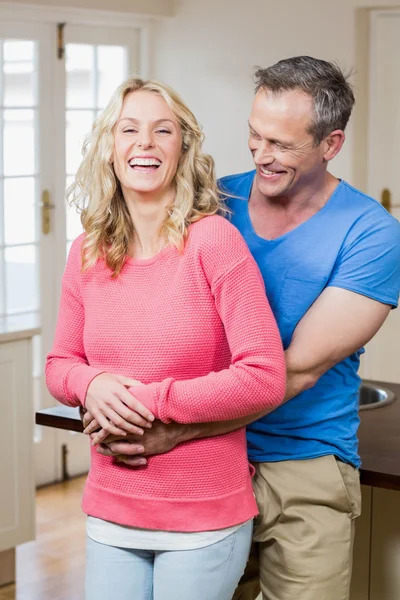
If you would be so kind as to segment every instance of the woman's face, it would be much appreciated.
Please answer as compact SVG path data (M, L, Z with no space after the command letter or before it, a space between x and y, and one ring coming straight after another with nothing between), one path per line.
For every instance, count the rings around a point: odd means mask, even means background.
M172 110L161 96L156 93L141 90L129 93L125 98L120 116L115 128L113 159L115 173L120 183L125 198L133 193L163 195L171 190L181 154L182 144L181 128Z

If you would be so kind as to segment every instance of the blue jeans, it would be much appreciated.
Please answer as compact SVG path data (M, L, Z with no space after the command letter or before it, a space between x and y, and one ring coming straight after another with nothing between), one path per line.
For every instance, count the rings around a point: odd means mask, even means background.
M199 549L179 551L152 551L121 548L100 544L87 537L87 554L85 600L109 600L115 598L119 600L230 600L244 571L249 553L252 535L252 523L248 523L232 534L219 542Z

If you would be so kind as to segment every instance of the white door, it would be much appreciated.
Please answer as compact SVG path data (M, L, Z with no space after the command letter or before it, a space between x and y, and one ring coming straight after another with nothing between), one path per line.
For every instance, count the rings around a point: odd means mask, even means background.
M58 121L66 122L65 140L58 139L58 156L64 158L57 163L57 190L55 227L58 228L56 251L57 261L56 280L57 290L61 288L61 276L65 263L66 255L74 238L82 232L79 216L74 209L67 207L64 198L64 190L71 182L80 162L83 138L90 130L93 121L101 109L105 107L114 89L130 74L138 74L138 33L134 30L71 26L67 25L64 30L65 52L65 61L60 61L56 90L57 104L56 112ZM66 468L68 476L87 472L89 465L89 447L87 437L62 430L56 432L56 446L60 459L57 464L57 479L61 478Z
M399 176L400 160L400 70L398 66L400 62L400 10L371 11L370 63L370 117L369 126L368 193L375 198L382 199L382 190L389 189L391 197L391 212L396 218L400 219L400 180ZM400 362L398 350L400 335L400 308L392 311L382 328L374 339L367 345L364 366L364 377L374 379L400 383Z
M48 25L23 23L2 20L0 24L0 89L1 93L0 128L0 299L0 314L2 318L20 328L40 325L53 317L53 302L45 289L53 271L51 239L41 234L41 206L42 190L52 189L53 183L51 159L52 155L51 123L51 65L49 58L52 39L52 28ZM39 481L49 480L55 473L54 433L49 431L35 429L35 451L38 455ZM33 341L34 349L34 410L43 405L43 336L36 336ZM34 416L30 414L25 417L30 419Z
M21 327L41 325L42 335L34 337L34 410L55 405L55 401L46 390L43 373L45 357L51 347L56 320L61 282L67 251L73 238L81 232L77 214L66 210L65 185L72 177L79 163L81 141L90 128L93 119L107 101L114 88L130 73L136 72L138 57L138 30L65 26L65 58L57 58L57 24L24 23L3 19L0 23L0 318ZM72 475L86 471L88 465L88 445L84 437L41 427L35 427L35 446L36 484L46 484L67 474ZM44 231L42 203L46 197L50 202L50 228Z

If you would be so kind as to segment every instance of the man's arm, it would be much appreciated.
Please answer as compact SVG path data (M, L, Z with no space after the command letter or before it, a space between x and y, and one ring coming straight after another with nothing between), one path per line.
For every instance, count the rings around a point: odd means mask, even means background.
M384 322L391 310L390 306L367 297L344 289L333 287L327 287L300 321L294 332L291 343L285 354L287 374L287 385L285 401L314 386L321 376L331 368L361 348L373 338Z
M287 372L287 386L285 401L314 386L320 377L332 367L361 348L376 334L390 312L391 307L362 295L341 288L327 287L297 325L290 345L285 353ZM116 441L99 448L99 452L110 455L121 454L125 455L129 463L134 465L136 460L131 458L139 453L133 448L140 442L140 446L144 447L146 455L162 453L170 450L177 445L186 441L224 434L244 426L268 413L265 412L232 421L185 425L174 424L164 425L161 435L157 436L157 429L146 431L142 440L135 438L136 444L132 444L132 455L129 443Z

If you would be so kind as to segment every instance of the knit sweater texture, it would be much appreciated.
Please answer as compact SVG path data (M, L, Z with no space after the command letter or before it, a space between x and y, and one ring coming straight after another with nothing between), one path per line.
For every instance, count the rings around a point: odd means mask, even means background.
M57 400L69 406L84 405L87 388L94 377L103 372L125 375L141 381L143 385L129 389L135 397L150 408L158 419L183 423L231 420L277 406L283 399L285 388L285 363L280 336L265 294L264 284L257 266L239 232L224 218L211 215L191 225L183 253L170 245L151 259L139 260L128 258L118 278L112 278L110 270L102 259L86 271L81 270L82 234L72 245L63 278L62 294L54 345L47 359L46 376L48 389ZM219 529L243 522L257 514L246 450L245 430L243 428L227 434L183 443L168 453L150 457L145 468L131 468L91 449L91 466L84 493L83 510L89 515L126 525L144 528L187 532Z

